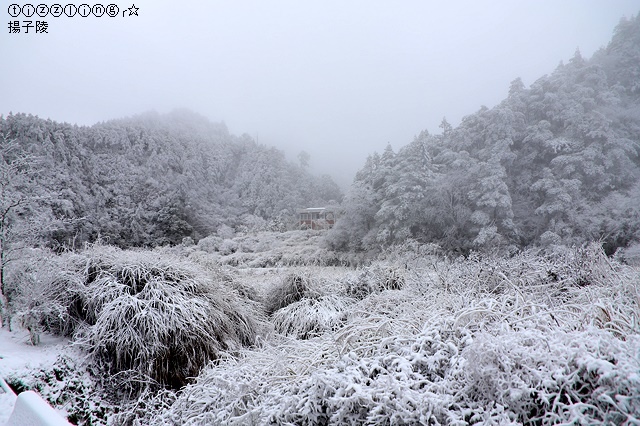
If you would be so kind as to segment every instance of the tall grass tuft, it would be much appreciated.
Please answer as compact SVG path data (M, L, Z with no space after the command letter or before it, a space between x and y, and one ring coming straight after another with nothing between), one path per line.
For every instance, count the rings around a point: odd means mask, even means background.
M272 288L266 298L265 302L266 312L270 315L279 310L291 304L299 301L306 297L316 297L320 296L318 289L318 283L313 280L309 274L293 272L289 274L277 285Z
M276 311L271 317L271 321L274 325L276 331L285 335L301 339L306 339L318 336L328 331L336 329L339 325L345 321L347 316L346 312L351 303L350 299L334 295L326 295L315 298L304 298Z
M228 283L229 277L225 275L213 276L190 262L164 253L145 251L126 251L95 244L78 255L66 255L66 268L60 271L54 285L68 290L63 299L68 305L63 318L81 327L66 327L57 324L53 331L77 328L74 334L77 340L90 354L93 361L111 375L122 378L133 393L158 385L178 388L186 384L204 365L220 357L221 353L232 351L254 344L260 321L256 303L244 298Z
M345 282L345 291L348 296L360 299L367 297L368 295L378 293L387 290L400 290L405 287L405 277L404 272L401 268L394 266L385 266L378 263L363 268L360 274L354 279L350 279Z

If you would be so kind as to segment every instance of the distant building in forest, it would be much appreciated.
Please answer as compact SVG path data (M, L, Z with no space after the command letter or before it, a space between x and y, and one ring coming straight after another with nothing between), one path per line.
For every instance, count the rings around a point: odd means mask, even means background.
M315 230L332 228L335 222L335 213L331 210L324 207L314 208L299 209L297 210L300 229L311 229Z

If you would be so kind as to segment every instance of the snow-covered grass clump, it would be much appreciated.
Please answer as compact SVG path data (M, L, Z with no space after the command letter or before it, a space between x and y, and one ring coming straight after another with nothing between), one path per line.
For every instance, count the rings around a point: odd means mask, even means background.
M269 293L266 298L265 304L267 313L271 314L278 310L283 308L304 298L312 298L320 296L319 287L319 283L308 274L292 272L286 275L282 281L278 284L269 289Z
M77 254L65 254L58 259L58 269L49 285L58 299L52 301L57 307L55 319L50 311L43 312L40 323L54 332L70 331L81 346L88 351L94 364L102 367L107 374L119 376L131 391L138 392L151 384L178 388L186 384L189 378L196 376L202 367L226 353L254 344L260 321L260 311L255 303L243 297L230 285L228 276L209 273L191 262L161 252L143 251L125 251L97 244Z
M276 331L285 335L305 339L320 335L330 330L338 328L339 324L346 319L346 311L350 304L350 300L346 298L335 295L327 294L314 297L306 297L274 312L271 319Z
M387 265L383 266L377 263L368 267L364 267L359 275L354 279L347 279L345 285L345 290L348 295L356 298L361 299L371 294L381 292L385 290L401 290L405 285L405 280L404 273L401 268Z
M290 272L278 283L267 289L268 294L265 299L266 310L271 316L270 320L274 327L276 332L289 336L304 339L320 335L336 327L350 303L350 299L337 294L338 283L333 283L315 278L308 272Z

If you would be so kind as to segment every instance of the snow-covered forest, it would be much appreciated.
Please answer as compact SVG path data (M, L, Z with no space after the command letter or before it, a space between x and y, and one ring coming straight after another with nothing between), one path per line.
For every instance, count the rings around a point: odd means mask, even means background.
M482 107L453 128L444 118L438 135L424 131L404 147L369 156L345 195L329 176L313 176L302 156L299 164L288 161L283 152L257 143L191 112L153 113L81 127L18 113L0 117L0 376L15 393L34 389L74 425L295 425L640 424L640 17L621 20L609 44L589 58L577 54L528 87L514 79L507 98L494 108ZM335 208L338 220L331 230L300 229L296 209L313 206ZM9 418L14 397L0 386L0 425Z
M189 111L176 111L163 117L155 113L83 127L58 123L24 114L9 115L0 119L0 133L3 139L3 167L9 168L16 159L22 161L18 176L5 176L6 186L20 188L19 196L24 199L20 214L31 205L38 204L37 214L28 217L50 224L39 236L53 249L78 247L100 237L119 247L149 247L180 243L184 237L199 239L208 236L221 226L242 227L253 230L284 229L299 207L342 200L341 191L329 176L316 177L308 174L303 165L289 163L281 151L257 144L248 136L236 137L229 134L224 124L214 124Z
M609 45L587 60L577 50L575 56L526 88L520 78L512 81L507 99L492 109L484 108L465 117L455 129L444 119L441 125L442 134L433 135L426 131L395 153L390 145L382 154L372 154L359 172L344 204L345 214L328 239L332 247L351 250L371 250L383 245L400 243L407 238L436 243L447 249L464 253L473 250L504 248L507 252L532 245L575 244L593 240L602 242L608 254L640 242L640 164L638 160L640 135L640 34L637 19L620 23Z

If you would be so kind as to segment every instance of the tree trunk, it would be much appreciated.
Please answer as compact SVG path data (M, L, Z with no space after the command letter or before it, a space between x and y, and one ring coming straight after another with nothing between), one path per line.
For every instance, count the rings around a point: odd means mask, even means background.
M4 293L5 286L4 285L4 264L3 253L0 253L0 328L5 327L5 322L10 322L5 320L6 315L8 320L8 315L5 313L8 312L8 303Z

